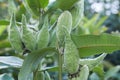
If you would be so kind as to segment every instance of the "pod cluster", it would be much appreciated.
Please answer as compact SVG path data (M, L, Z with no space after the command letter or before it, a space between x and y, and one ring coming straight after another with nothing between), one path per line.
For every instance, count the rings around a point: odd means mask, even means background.
M10 23L11 23L8 30L8 38L10 42L12 47L15 49L16 53L24 53L30 52L34 50L41 49L49 46L56 47L60 49L62 48L63 56L63 66L64 70L68 73L68 80L87 80L89 75L89 71L93 69L96 66L103 60L106 55L107 54L103 54L98 57L94 59L80 59L79 57L79 53L76 46L72 40L71 38L71 34L73 30L77 28L82 18L84 9L84 0L73 0L73 1L77 2L70 10L66 10L67 8L67 6L64 12L63 10L58 18L58 14L57 17L55 28L50 28L52 27L48 24L50 23L49 16L47 15L45 15L43 21L43 25L39 27L42 29L35 31L30 28L26 20L26 18L23 14L22 19L21 26L18 27L17 24L15 17L15 15L12 15ZM26 4L33 6L33 5L29 2L33 0L25 0L29 3ZM38 13L34 11L35 9L30 7L33 12ZM44 74L40 72L39 74L42 76ZM38 5L35 6L38 7L40 6L37 6L41 3L38 3ZM35 2L37 4L37 0ZM46 75L48 74L46 71ZM39 14L40 13L36 14L39 15ZM49 75L48 78L49 80ZM72 5L71 3L70 5Z
M48 46L49 40L49 35L48 26L49 28L48 21L48 17L46 16L44 20L44 23L42 27L39 31L35 31L30 28L27 24L26 18L23 14L22 18L22 22L21 27L18 27L16 23L15 15L14 14L11 18L11 23L8 30L8 38L11 44L11 45L16 52L17 53L23 53L30 52L34 50L44 48Z

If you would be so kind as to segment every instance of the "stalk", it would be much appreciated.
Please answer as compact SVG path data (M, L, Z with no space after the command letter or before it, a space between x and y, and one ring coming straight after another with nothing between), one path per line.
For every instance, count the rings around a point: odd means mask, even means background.
M58 80L62 80L62 54L60 50L59 52L59 56L58 54L59 58L58 60L59 64L59 74L58 72L59 76L58 74L59 78Z

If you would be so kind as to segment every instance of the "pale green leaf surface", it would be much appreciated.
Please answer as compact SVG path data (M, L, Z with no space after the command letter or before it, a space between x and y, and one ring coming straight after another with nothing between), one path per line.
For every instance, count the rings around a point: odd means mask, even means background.
M49 73L46 71L45 72L45 79L47 80L51 80Z
M2 74L1 76L0 74L0 80L14 80L10 75L6 74Z
M0 59L0 63L2 63L6 65L7 66L8 65L10 67L20 68L22 66L23 62L23 60L17 57L11 56L1 56Z
M46 70L52 72L58 71L58 68L60 67L56 66L52 66L54 67L49 67L41 68L41 71L45 71Z
M33 72L38 66L42 58L47 54L49 54L49 52L57 52L55 48L46 48L42 49L39 50L35 51L34 51L27 56L23 64L18 77L18 80L28 80L29 74Z
M90 80L100 80L98 75L96 73L92 73L90 76Z
M120 66L115 66L117 67L114 67L107 71L105 75L105 80L107 80L118 72L120 71Z
M9 67L10 66L3 63L0 63L0 69L4 69Z
M98 35L71 35L73 41L78 48L80 57L84 57L97 54L104 53L110 53L116 50L120 50L120 37L111 35L109 34L102 34Z

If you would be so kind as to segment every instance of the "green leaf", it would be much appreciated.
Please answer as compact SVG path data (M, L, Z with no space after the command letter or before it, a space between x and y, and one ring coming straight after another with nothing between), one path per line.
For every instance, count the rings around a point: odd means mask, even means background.
M56 6L59 6L56 8L59 8L63 10L67 10L71 8L74 4L78 2L80 0L71 0L67 1L63 0L56 0Z
M15 13L16 15L16 21L17 21L21 22L22 16L22 14L26 14L24 15L28 14L26 15L30 17L26 10L24 5L22 4L21 4Z
M105 80L109 80L108 79L113 76L118 72L119 72L120 68L120 66L117 66L110 69L110 70L106 72L105 76Z
M94 72L99 76L100 80L104 80L104 76L105 74L104 70L103 63L100 64L93 69Z
M18 80L28 80L29 74L33 72L38 66L42 58L47 54L49 54L49 52L56 52L58 51L54 48L42 48L44 49L37 50L30 53L26 58L23 64L18 77Z
M11 56L1 56L0 59L0 63L2 63L9 66L10 67L20 68L22 66L23 62L23 60L17 57Z
M49 1L50 0L39 0L39 2L42 8L44 8L48 5Z
M95 22L97 19L99 15L97 14L93 16L90 20L88 18L86 24L84 24L84 27L89 28L94 24L95 24ZM91 23L92 23L92 24L91 25Z
M96 73L92 73L89 78L91 79L89 80L100 80L97 74Z
M37 72L35 76L35 80L44 80L45 77L44 72L37 71Z
M46 71L45 72L45 79L47 80L51 80L49 73Z
M2 26L4 25L0 26L0 37L5 30L6 30L7 26Z
M11 47L10 43L6 40L2 40L4 41L0 41L0 48L4 48ZM4 44L4 45L3 46L3 44Z
M80 57L84 57L97 54L104 53L110 53L116 50L120 50L120 37L108 34L101 34L99 35L71 35L73 41L78 48Z
M100 19L97 23L96 26L98 29L105 21L108 17L109 16L105 16L101 18Z
M6 74L2 74L1 76L0 74L0 80L14 80L10 75Z
M23 3L25 7L29 12L30 13L31 13L36 17L40 16L41 13L40 12L41 8L44 8L48 5L49 1L50 0L23 0Z
M0 69L2 69L9 68L9 65L3 64L5 63L0 63Z
M27 11L28 9L28 12L35 16L39 16L40 14L39 9L40 11L40 5L38 0L23 0L23 3L26 9Z
M10 22L6 20L0 20L0 25L9 25Z
M59 67L58 66L55 66L51 67L46 67L41 69L41 71L45 71L46 70L52 72L58 71Z

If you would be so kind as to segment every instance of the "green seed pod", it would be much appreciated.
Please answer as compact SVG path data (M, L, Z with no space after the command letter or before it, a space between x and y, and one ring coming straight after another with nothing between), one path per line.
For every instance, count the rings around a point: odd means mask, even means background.
M78 72L79 66L79 56L78 51L75 45L71 39L71 37L68 31L64 28L64 30L66 34L65 44L64 57L64 64L66 72L70 73L68 74L73 74L77 72ZM74 64L74 65L73 66L73 64Z
M72 20L73 24L72 25L72 29L76 28L80 22L83 16L84 8L84 0L82 0L80 1L74 5L74 6L70 11L72 15Z
M55 29L51 32L50 37L50 41L49 46L52 47L56 47L57 43L56 34L56 30Z
M50 37L48 29L49 26L48 21L48 16L46 16L44 22L44 23L41 30L39 31L37 39L37 47L38 49L47 47L47 46L49 42L49 37Z
M20 35L20 33L16 24L15 18L15 14L14 16L13 14L10 22L10 25L8 31L8 38L10 42L12 47L15 49L16 53L21 53L23 51L22 48L22 43Z
M81 69L81 71L79 73L79 78L78 76L76 80L88 80L89 73L89 69L88 66L84 65Z
M28 28L26 20L26 18L23 14L22 19L22 29L23 27L22 34L22 40L25 45L25 47L29 50L34 50L36 46L36 38L31 30Z
M102 62L106 55L104 52L103 54L97 57L98 58L90 59L79 59L79 64L82 65L86 65L90 68L88 69L91 70Z
M58 41L58 42L63 43L65 35L64 31L63 33L64 30L62 26L65 26L68 32L70 33L71 32L72 24L72 16L70 12L69 11L65 11L59 16L57 24L57 29L56 27L57 31L56 29L56 34Z

